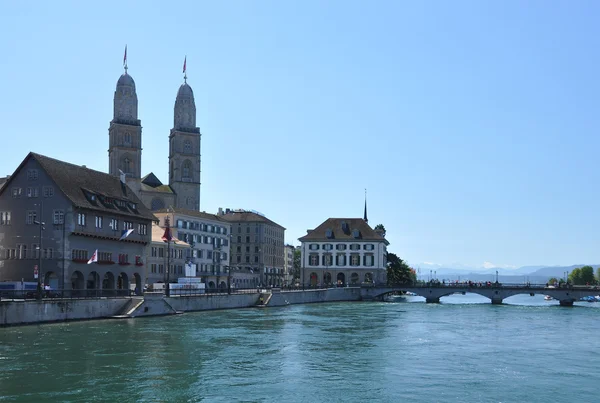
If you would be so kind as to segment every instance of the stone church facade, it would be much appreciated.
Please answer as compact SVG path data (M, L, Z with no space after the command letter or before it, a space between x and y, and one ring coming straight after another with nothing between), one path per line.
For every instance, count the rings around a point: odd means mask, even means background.
M168 138L169 144L168 184L163 184L153 172L142 177L142 130L141 121L138 117L138 103L135 82L126 70L118 80L114 96L114 108L113 117L109 127L109 174L119 177L124 174L127 183L144 205L153 211L172 207L199 211L200 207L201 137L200 129L196 125L196 109L193 91L185 78L177 93L174 109L174 123Z

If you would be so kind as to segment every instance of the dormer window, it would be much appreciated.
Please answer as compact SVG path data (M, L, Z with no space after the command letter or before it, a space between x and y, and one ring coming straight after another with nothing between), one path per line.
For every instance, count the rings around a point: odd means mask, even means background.
M352 232L352 236L357 239L360 237L360 231L358 229L354 229Z
M333 233L332 229L327 229L326 232L326 236L328 239L332 239L333 237Z
M84 194L86 198L91 204L96 205L97 205L97 196L94 194L84 189L82 189Z
M348 230L348 224L344 221L343 220L341 224L342 226L342 230L345 232L349 231Z

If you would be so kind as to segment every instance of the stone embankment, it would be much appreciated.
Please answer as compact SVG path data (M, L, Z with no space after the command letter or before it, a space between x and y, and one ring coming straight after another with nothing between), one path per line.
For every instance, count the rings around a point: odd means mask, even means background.
M131 318L149 316L171 315L185 312L245 308L261 306L266 307L277 307L298 304L361 300L361 288L334 288L328 289L297 291L265 291L242 294L208 294L193 296L172 296L167 298L161 293L147 293L142 297L107 298L87 299L45 299L41 301L21 300L0 300L0 326L24 325L28 324L82 320L114 318Z

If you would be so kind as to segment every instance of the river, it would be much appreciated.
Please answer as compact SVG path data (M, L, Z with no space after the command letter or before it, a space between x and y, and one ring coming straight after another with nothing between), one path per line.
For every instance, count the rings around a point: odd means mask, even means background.
M0 329L0 401L33 402L279 402L366 402L586 402L597 401L600 381L600 303L577 303L573 308L559 307L557 301L544 301L542 297L517 296L507 299L503 305L492 305L484 297L468 294L444 297L441 304L425 304L420 297L408 297L393 302L365 302L300 305L275 308L200 312L166 317L92 321L18 327Z

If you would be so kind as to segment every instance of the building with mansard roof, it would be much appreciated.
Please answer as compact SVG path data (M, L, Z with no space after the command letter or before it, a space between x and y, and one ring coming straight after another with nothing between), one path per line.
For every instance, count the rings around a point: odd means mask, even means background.
M175 101L173 126L168 136L169 151L168 160L168 184L163 184L152 171L142 177L142 130L141 121L138 116L138 101L135 82L125 69L124 74L118 79L114 95L113 117L109 127L109 174L118 177L124 173L128 185L148 208L154 211L170 207L199 211L200 207L200 194L201 136L200 129L196 125L196 109L193 90L187 82L187 76L184 76L184 82L178 89Z
M358 285L362 283L386 283L386 258L388 242L384 237L382 231L371 229L366 218L366 207L365 209L365 218L329 218L313 230L308 230L306 235L300 238L301 246L301 281L305 286L314 287L337 285Z

